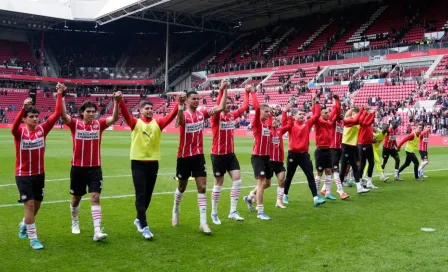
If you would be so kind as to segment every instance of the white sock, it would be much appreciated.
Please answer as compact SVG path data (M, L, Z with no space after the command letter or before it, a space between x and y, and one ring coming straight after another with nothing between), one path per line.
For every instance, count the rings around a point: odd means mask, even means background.
M284 188L278 187L277 190L277 202L282 202L284 193Z
M237 206L240 194L240 187L242 182L241 179L232 182L231 195L230 193L231 202L230 213L236 212L237 208Z
M399 169L395 169L394 172L394 176L395 178L399 177Z
M37 239L37 233L35 223L31 224L26 224L26 228L28 237L30 240L34 240Z
M253 190L251 190L248 196L248 197L250 200L254 200L255 196L255 193L253 192L256 192L257 188L256 186Z
M314 196L313 199L315 202L318 198L318 196Z
M221 188L223 187L215 185L214 186L212 192L212 214L217 214L217 210L218 204L220 198Z
M73 207L70 203L71 214L72 222L76 222L79 221L78 216L79 216L80 202L79 205L77 207Z
M372 177L367 177L367 184L371 184L372 182Z
M259 206L258 204L256 208L258 212L258 214L264 213L264 205L263 204L259 204Z
M204 194L198 193L198 200L197 198L199 208L200 218L200 224L207 224L206 209L207 211L207 199L206 194Z
M174 194L174 201L173 212L174 210L177 214L179 211L179 206L183 196L183 192L182 194L177 188Z
M331 191L332 176L330 175L326 175L325 180L325 187L326 193L330 193Z
M419 168L419 172L420 170L423 175L424 168L429 164L429 161L424 160L421 164Z
M340 179L339 174L340 173L336 172L332 175L334 175L334 180L336 184L337 188L337 190L338 192L343 191L342 184Z
M317 175L315 177L315 181L317 189L318 191L320 189L320 185L321 177Z
M93 220L94 226L94 230L95 232L99 232L101 229L101 223L102 217L101 206L91 206L91 212Z
M357 184L356 182L357 190L363 189L364 188L361 183L362 182L358 182Z

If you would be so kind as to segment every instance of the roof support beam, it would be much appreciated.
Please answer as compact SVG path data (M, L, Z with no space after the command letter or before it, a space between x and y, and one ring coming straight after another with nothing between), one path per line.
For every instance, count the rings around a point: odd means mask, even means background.
M188 14L177 12L167 12L152 10L147 10L146 12L131 16L129 18L146 21L172 25L185 27L193 29L215 32L227 34L232 34L233 26L225 22L212 20L201 17L195 17Z

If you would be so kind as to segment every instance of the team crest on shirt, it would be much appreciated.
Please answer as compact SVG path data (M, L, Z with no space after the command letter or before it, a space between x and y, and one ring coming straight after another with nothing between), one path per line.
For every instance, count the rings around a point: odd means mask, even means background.
M202 114L201 116L200 114L198 117L199 120L202 120L203 118Z
M38 131L37 134L38 136L42 136L43 132L42 134L42 131Z
M95 129L98 129L99 127L99 126L95 124L96 125L93 125L94 130Z

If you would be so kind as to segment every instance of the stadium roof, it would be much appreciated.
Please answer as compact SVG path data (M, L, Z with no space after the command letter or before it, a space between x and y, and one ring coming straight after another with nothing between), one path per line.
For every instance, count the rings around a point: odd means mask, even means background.
M103 25L124 18L129 18L153 22L165 23L198 29L220 32L232 32L232 29L247 21L264 19L268 21L272 19L296 17L314 12L323 12L355 3L371 1L367 0L362 1L356 0L1 0L0 5L0 25L3 19L9 20L9 16L14 16L14 20L21 20L20 15L29 20L47 24L55 23L66 20L91 21ZM33 15L28 16L23 14Z

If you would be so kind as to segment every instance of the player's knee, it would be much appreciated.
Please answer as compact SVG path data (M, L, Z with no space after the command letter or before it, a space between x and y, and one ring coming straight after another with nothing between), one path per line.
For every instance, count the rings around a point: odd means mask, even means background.
M34 210L35 205L35 201L33 200L28 200L24 202L25 207L26 209L30 209Z
M264 188L266 189L270 187L271 185L271 180L267 180L265 184L265 187Z
M90 197L91 203L93 203L98 204L100 200L100 194L98 193L91 193Z

